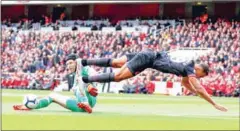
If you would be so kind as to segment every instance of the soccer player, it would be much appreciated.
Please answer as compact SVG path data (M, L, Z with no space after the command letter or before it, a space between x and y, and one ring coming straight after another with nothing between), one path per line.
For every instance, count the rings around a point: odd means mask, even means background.
M157 52L149 49L136 53L131 53L116 59L105 58L95 59L82 59L82 66L93 65L104 67L111 67L120 68L119 72L109 73L104 73L99 75L87 76L81 77L85 83L94 82L106 82L115 81L117 82L133 77L147 68L155 69L161 72L166 73L174 74L178 76L183 76L181 84L191 91L199 95L211 104L217 109L223 111L227 111L226 108L218 104L211 98L203 87L199 83L198 79L208 75L209 69L208 65L204 64L195 64L193 60L187 63L185 62L180 63L171 61L167 53L165 52Z
M87 76L91 73L94 74L95 72L93 69L87 66L83 67L81 64L81 59L77 59L77 55L72 54L67 57L66 63L69 73L73 73L75 74L73 87L73 91L76 98L75 99L55 93L51 93L47 96L42 98L37 98L39 99L39 103L35 109L38 109L43 108L48 106L53 102L58 104L65 108L66 108L74 112L85 112L92 113L92 108L95 106L96 102L96 96L98 95L97 90L93 84L94 83L87 84L82 82L82 76ZM29 109L23 105L15 105L12 107L16 110L32 110L30 109Z

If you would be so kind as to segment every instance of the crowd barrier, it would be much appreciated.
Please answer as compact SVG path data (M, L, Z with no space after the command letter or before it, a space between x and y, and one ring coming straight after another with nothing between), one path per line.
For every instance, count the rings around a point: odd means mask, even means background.
M182 87L180 82L173 82L172 87L168 87L167 84L167 82L156 81L152 81L155 85L155 89L154 94L161 94L175 96L182 95L182 93L183 87ZM110 85L109 92L115 93L119 93L120 90L123 90L123 86L125 82L126 81L121 81L123 82L111 82ZM105 87L108 87L108 83L105 84L97 84L97 87L100 93L106 93L108 92L108 88ZM105 86L104 89L106 90L102 90L103 88L103 86Z

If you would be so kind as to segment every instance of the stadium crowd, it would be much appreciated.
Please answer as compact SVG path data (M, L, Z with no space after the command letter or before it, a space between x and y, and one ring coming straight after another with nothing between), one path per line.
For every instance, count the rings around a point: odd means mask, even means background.
M80 58L119 57L127 53L134 52L138 52L147 48L151 48L158 51L175 49L181 47L185 47L214 48L214 51L199 58L200 62L207 62L210 66L211 72L209 76L201 80L201 84L205 87L209 94L217 96L240 96L240 64L239 60L240 56L240 23L235 21L229 22L220 19L214 23L208 23L202 24L198 22L191 22L184 25L179 25L174 28L170 28L163 30L161 30L157 36L152 35L148 35L144 33L126 33L114 32L110 33L98 32L62 32L58 31L52 32L43 32L35 31L27 33L18 32L2 28L1 60L2 80L1 82L2 88L20 88L54 89L58 85L60 81L68 80L67 70L64 61L67 55L71 53L75 53L79 55ZM157 80L159 81L180 82L181 78L169 74L165 74L152 70L148 69L133 79L127 80L124 88L124 92L131 93L136 92L153 94L155 86L151 81ZM94 67L98 72L102 72L104 68ZM184 95L190 95L189 91L184 91Z

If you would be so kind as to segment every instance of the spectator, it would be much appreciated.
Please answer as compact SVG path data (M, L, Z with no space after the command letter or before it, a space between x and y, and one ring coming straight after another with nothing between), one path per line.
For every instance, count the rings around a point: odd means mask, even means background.
M3 28L2 33L2 40L1 49L2 53L1 58L1 68L3 72L24 72L28 77L29 87L31 87L35 84L41 83L42 79L38 78L38 72L41 71L45 72L53 67L56 67L55 71L59 74L61 80L66 74L66 70L64 64L65 57L72 52L77 52L81 58L115 57L120 57L127 53L135 52L143 50L146 48L151 48L159 51L164 50L174 49L177 47L203 47L214 48L213 52L202 57L200 57L200 62L208 62L212 71L210 75L219 76L213 81L218 81L220 83L214 82L216 84L205 84L211 86L205 86L207 90L215 95L229 95L233 93L237 94L238 90L238 86L240 66L239 62L240 54L239 39L240 41L239 23L235 22L230 23L230 27L225 21L218 21L215 23L207 24L190 23L186 25L180 25L175 28L173 28L162 30L154 36L143 33L138 33L134 32L130 33L122 32L112 32L110 33L98 32L30 32L26 33L20 32L15 32L9 29ZM151 80L167 81L171 77L173 82L182 80L176 76L171 76L152 70L150 74ZM18 79L4 77L2 84L7 87L11 88ZM141 20L136 20L138 24L145 23L147 22L141 22ZM54 75L50 77L52 81L53 79L58 76ZM232 83L230 84L226 83L229 79ZM33 77L32 77L27 73L32 73ZM95 23L98 28L100 24ZM147 73L141 76L146 77ZM120 26L125 25L120 22ZM93 67L97 70L100 68ZM140 87L139 83L135 83ZM131 22L129 25L133 25ZM152 25L149 22L148 25Z
M149 78L146 78L144 82L145 83L145 87L147 91L147 94L153 94L155 90L155 85L152 81L151 82Z
M136 93L137 86L135 85L130 83L131 80L132 80L134 79L129 79L127 80L126 81L126 82L123 86L123 90L118 93Z

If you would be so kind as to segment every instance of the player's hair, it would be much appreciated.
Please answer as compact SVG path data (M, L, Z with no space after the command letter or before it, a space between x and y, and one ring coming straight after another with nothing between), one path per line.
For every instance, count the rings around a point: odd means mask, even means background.
M79 57L75 54L72 54L68 55L65 61L67 62L69 60L75 60Z
M209 71L209 66L207 64L201 63L200 66L202 67L205 74L208 75Z

